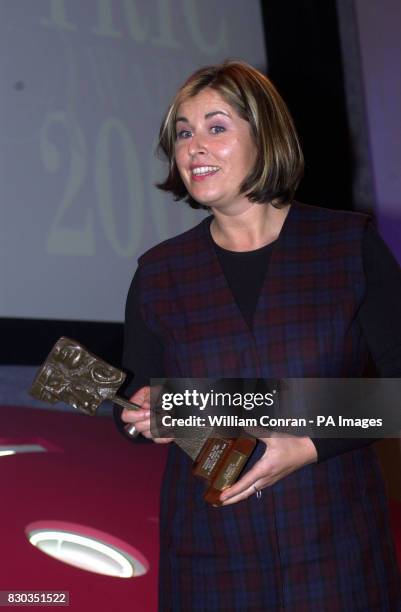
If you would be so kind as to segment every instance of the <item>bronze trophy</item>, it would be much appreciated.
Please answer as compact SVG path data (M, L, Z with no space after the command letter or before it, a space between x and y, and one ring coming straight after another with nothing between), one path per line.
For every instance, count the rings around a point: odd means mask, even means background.
M91 416L95 415L97 409L103 401L109 400L125 408L136 410L139 406L117 395L118 390L126 378L126 374L121 370L100 359L74 340L62 336L55 344L44 363L39 369L31 386L30 393L35 398L52 404L63 402ZM201 428L195 430L194 438L175 438L174 442L194 460L193 474L207 481L209 485L204 495L204 500L214 505L220 505L219 496L221 491L233 484L236 480L256 446L256 439L248 435L235 438L226 438L213 435L213 428ZM127 434L133 437L137 435L135 426L129 424L124 427Z
M76 341L62 336L53 347L46 360L37 373L30 389L30 394L37 399L54 404L60 402L70 405L76 409L94 417L97 409L103 401L109 400L125 408L137 410L139 406L115 394L127 377L124 372L112 366L91 353ZM133 426L127 425L126 429L127 433L133 436L138 435Z

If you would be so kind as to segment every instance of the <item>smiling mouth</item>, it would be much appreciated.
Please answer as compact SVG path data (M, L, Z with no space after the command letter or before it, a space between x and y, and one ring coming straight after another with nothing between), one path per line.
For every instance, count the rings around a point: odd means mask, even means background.
M192 176L195 178L202 177L215 174L215 173L219 171L220 168L215 166L204 166L202 167L197 167L192 169Z

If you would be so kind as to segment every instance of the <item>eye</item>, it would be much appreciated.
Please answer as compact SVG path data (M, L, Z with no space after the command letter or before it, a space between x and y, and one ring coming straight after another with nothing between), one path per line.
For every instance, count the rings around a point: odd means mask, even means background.
M220 125L215 125L217 126L212 126L211 131L213 134L217 134L225 131L225 127Z
M182 130L178 132L176 138L179 139L185 139L190 137L191 133L189 130Z

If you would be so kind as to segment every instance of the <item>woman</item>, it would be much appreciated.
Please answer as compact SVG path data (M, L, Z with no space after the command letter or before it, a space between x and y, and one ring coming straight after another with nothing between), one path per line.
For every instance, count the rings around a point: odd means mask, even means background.
M284 103L267 77L243 62L232 61L201 69L191 76L175 96L160 130L160 146L169 161L169 176L159 187L197 208L207 208L212 214L194 228L151 249L141 257L127 300L124 366L135 373L136 392L131 399L143 406L138 413L123 410L122 421L134 424L143 435L150 437L148 378L157 376L226 378L243 377L361 377L370 351L382 375L400 375L401 371L388 373L378 356L387 353L379 344L381 320L369 294L386 272L388 285L401 287L398 267L364 215L306 206L292 200L303 171L302 155L293 123ZM215 508L202 501L203 483L191 475L191 461L175 444L171 444L163 484L161 510L160 610L204 610L233 611L294 610L303 611L396 610L401 604L399 578L388 523L386 504L377 462L367 440L322 440L274 435L261 439L240 481L222 493L223 507ZM371 252L383 263L372 272Z

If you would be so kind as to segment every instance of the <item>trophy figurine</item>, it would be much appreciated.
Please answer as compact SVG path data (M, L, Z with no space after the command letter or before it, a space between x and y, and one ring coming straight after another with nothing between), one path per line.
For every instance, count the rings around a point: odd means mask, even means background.
M126 378L126 374L121 370L112 366L90 352L76 341L62 336L53 347L44 363L38 371L30 389L30 394L37 399L53 404L63 402L88 415L94 416L97 409L103 401L108 400L128 409L138 410L140 406L117 395L118 390ZM248 434L233 438L229 438L213 435L213 427L196 429L192 438L175 438L174 442L194 460L193 474L209 483L204 495L204 500L216 506L220 505L219 498L220 492L235 482L256 446L256 439ZM124 427L127 434L133 437L137 435L134 425L129 424Z
M91 416L95 415L97 409L103 401L109 400L125 408L136 410L141 407L115 394L126 379L126 373L112 366L91 353L84 347L74 340L62 336L53 347L46 360L37 373L30 389L30 394L37 399L54 404L60 402L67 404L78 410ZM133 425L127 425L125 431L134 438L137 434Z

